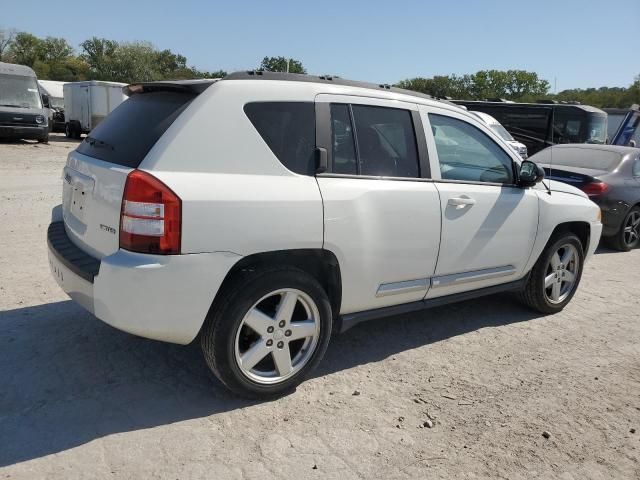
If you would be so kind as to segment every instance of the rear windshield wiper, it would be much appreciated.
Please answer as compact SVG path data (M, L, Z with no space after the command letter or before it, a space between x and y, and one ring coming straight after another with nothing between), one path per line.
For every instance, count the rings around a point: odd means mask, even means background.
M106 148L111 150L114 151L115 149L113 146L103 141L90 136L85 137L85 142L89 144L91 146L95 148Z

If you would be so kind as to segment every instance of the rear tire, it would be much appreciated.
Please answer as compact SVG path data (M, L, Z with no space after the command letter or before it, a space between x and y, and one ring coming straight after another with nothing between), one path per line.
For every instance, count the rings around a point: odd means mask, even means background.
M555 235L549 242L547 246L538 259L532 270L526 285L520 295L521 300L529 307L541 313L550 314L559 312L570 302L577 289L580 282L583 269L584 259L583 247L577 236L568 232Z
M73 132L70 123L66 122L68 123L65 123L65 134L66 138L72 138L73 136Z
M637 206L630 209L624 219L618 232L614 235L605 239L606 243L613 249L626 252L632 250L640 245L640 207Z
M201 332L201 345L206 362L218 379L236 394L250 398L270 398L293 390L317 365L323 357L331 336L332 320L331 306L327 294L315 278L303 271L292 267L274 267L239 272L218 294Z

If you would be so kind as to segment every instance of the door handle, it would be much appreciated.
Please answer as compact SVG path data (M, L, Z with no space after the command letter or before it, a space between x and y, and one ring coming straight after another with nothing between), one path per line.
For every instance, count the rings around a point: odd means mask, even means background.
M464 196L465 197L460 197L450 198L448 201L448 205L453 206L457 209L462 209L468 206L473 206L476 202L476 200L472 198Z

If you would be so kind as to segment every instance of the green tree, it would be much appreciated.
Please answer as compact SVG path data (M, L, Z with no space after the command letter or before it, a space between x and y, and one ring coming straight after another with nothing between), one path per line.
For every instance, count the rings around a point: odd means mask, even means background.
M193 78L222 78L227 76L227 72L223 70L211 71L200 71L193 67L190 69L193 73Z
M39 56L42 46L42 41L33 35L25 32L17 33L11 45L10 54L13 62L17 64L25 65L32 67L39 58Z
M89 68L91 78L99 80L110 80L116 73L114 67L114 59L116 51L119 47L118 42L102 38L94 37L86 40L80 44L82 51L80 58L85 61Z
M40 41L38 54L38 58L45 62L52 63L62 62L72 56L74 52L73 49L64 38L48 37Z
M306 74L307 72L302 63L295 59L288 59L282 56L277 57L264 57L258 69L260 70L274 72L285 72L302 74ZM286 68L288 63L288 69Z
M475 73L461 76L452 75L446 76L435 76L431 78L425 78L419 77L398 82L397 86L425 93L438 98L471 99L502 98L516 100L527 95L533 95L542 96L546 95L549 89L549 83L545 80L539 79L536 73L519 70L502 71L498 70L483 70Z

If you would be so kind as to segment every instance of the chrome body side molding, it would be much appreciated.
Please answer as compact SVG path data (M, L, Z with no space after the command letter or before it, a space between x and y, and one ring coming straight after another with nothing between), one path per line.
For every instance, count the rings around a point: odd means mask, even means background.
M422 291L426 292L428 288L430 280L427 278L420 278L422 279L417 279L397 282L385 283L379 286L376 293L376 297L379 297L417 291Z

